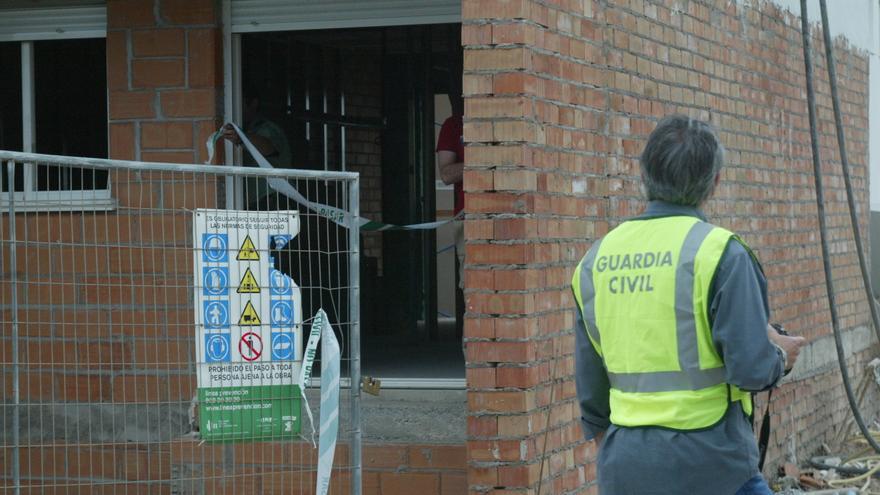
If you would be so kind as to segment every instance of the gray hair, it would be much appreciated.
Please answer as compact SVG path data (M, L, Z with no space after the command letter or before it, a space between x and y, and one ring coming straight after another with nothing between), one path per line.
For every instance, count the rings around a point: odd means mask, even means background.
M663 118L651 134L640 158L641 173L645 192L649 200L661 200L679 205L698 206L708 199L715 190L715 178L720 171L724 160L724 149L711 126L705 122L681 115L672 115Z

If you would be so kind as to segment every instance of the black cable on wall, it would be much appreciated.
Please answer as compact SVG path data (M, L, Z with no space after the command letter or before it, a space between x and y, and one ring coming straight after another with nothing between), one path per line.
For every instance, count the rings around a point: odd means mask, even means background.
M810 32L807 8L807 0L801 0L801 14L802 32L811 142L812 158L816 188L816 194L823 264L833 332L842 379L847 398L855 420L862 434L874 450L880 454L880 447L869 431L859 410L847 368L837 310L828 243L824 204L824 189L821 171L813 71L810 47ZM880 335L877 314L870 287L870 280L867 276L850 180L838 100L836 75L828 24L827 9L825 0L820 0L827 64L834 108L838 139L852 225L866 290L872 311L872 317L875 330Z

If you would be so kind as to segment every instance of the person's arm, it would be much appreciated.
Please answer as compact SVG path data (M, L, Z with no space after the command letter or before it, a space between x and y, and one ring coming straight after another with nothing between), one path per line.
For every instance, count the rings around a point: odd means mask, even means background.
M444 184L451 185L463 181L463 173L464 163L457 160L457 155L454 151L440 150L438 152L438 165L440 177Z
M268 157L274 155L277 151L276 147L269 138L256 133L246 133L247 138L264 157ZM228 123L223 129L222 137L237 145L241 145L241 139L232 127Z
M710 293L710 305L709 309L713 340L723 359L726 370L726 381L746 391L756 392L774 387L783 378L784 356L770 340L768 334L769 309L766 279L757 264L744 246L734 239L728 243L720 263Z
M772 325L768 325L767 331L769 340L777 346L782 355L786 374L792 369L799 355L800 350L805 344L805 338L798 336L791 336L781 333L775 329Z
M460 117L450 117L445 120L440 130L437 141L437 163L441 180L448 185L459 183L463 181L463 170L464 166L463 159L458 156L461 148L462 132Z
M580 311L575 308L575 375L577 396L581 412L581 426L586 440L594 440L599 444L610 424L610 414L609 397L610 387L605 367L601 358L587 336L585 325Z

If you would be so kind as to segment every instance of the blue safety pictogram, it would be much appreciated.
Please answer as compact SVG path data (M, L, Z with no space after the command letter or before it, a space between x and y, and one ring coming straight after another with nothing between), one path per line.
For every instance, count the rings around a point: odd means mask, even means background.
M269 237L269 243L270 249L275 250L281 249L288 244L292 237L291 235L283 234L271 234Z
M228 234L212 233L214 234L202 234L202 246L203 262L228 262Z
M280 271L273 268L270 268L269 278L272 295L289 295L291 292L291 284L292 280L286 275Z
M292 301L288 300L272 300L270 304L270 327L290 327L294 325L294 314Z
M204 301L204 311L203 313L205 328L229 328L230 324L229 315L228 301Z
M203 267L203 293L207 296L223 296L228 295L229 281L229 268L225 267Z
M271 332L271 356L272 360L293 360L295 355L294 336L294 332Z
M229 362L231 359L230 346L231 348L231 338L230 334L225 334L215 333L205 335L205 362Z

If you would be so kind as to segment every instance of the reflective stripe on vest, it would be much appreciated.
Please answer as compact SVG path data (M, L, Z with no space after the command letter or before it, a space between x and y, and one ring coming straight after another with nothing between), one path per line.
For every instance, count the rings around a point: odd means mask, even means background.
M592 271L592 267L597 253L601 244L601 239L599 239L588 252L582 262L577 268L573 280L574 294L582 313L583 320L589 337L597 351L601 356L601 342L595 320L595 291L593 286ZM586 267L585 271L582 267Z
M740 400L747 413L752 412L749 396L732 387L728 396L725 367L713 346L707 318L708 281L712 278L727 242L734 234L691 217L670 217L656 220L663 223L650 226L668 228L670 232L654 239L662 238L665 248L672 249L663 260L674 259L674 285L668 280L652 280L646 273L659 277L663 271L640 270L639 257L654 259L653 253L633 254L635 268L600 266L598 271L619 269L620 276L594 278L597 260L603 243L611 238L615 248L607 258L616 256L621 266L620 249L627 249L612 233L592 247L575 271L573 286L590 341L608 365L608 357L603 354L601 322L597 322L595 280L607 281L609 285L598 288L604 298L616 297L614 282L621 278L617 291L646 292L639 301L648 301L648 313L660 318L653 326L671 325L674 313L675 349L669 348L670 353L659 366L657 360L665 351L654 352L654 361L628 366L630 370L616 369L632 357L621 360L620 347L615 348L611 369L607 372L612 391L612 421L624 425L654 424L680 429L695 429L711 425L723 415L729 399ZM668 411L670 404L689 404L699 410L678 414L682 419L670 419L677 414ZM711 233L712 241L700 259L700 279L695 276L698 253ZM650 294L655 283L675 292L671 301L666 294ZM639 234L639 222L651 222L655 220L636 220L625 228L628 235ZM667 411L666 416L658 411L656 423L652 421L651 407ZM620 418L620 410L637 410L631 417ZM641 365L648 369L660 367L663 371L631 371ZM666 307L664 300L675 307L668 310L657 309ZM668 243L683 238L673 249ZM672 343L657 341L658 348ZM695 308L701 308L699 325ZM642 399L645 407L635 407ZM641 237L636 236L635 244L640 244ZM671 261L665 273L673 269ZM666 362L677 357L677 371L674 361ZM615 402L619 407L615 419ZM664 256L662 251L657 253L657 258ZM628 309L611 305L619 310ZM618 315L611 315L613 322Z

